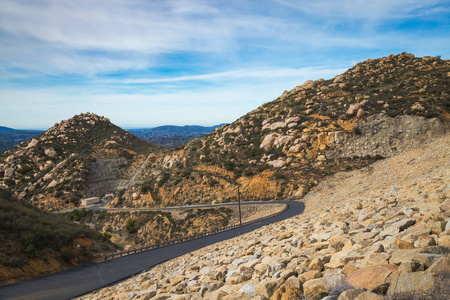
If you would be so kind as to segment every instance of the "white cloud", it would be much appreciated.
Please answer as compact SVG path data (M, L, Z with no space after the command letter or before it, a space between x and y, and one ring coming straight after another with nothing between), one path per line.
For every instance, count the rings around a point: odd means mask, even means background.
M187 81L206 81L229 80L245 79L249 80L254 79L264 79L262 80L294 77L296 78L310 76L313 78L317 76L329 77L345 71L346 69L341 68L337 69L332 69L321 67L307 67L309 68L291 69L293 68L279 69L247 69L230 71L198 75L191 75L178 77L160 78L150 78L128 79L121 79L101 80L101 82L111 83L134 84L157 83Z
M369 20L378 19L399 19L416 17L433 14L437 12L442 13L442 9L449 10L448 3L445 7L445 2L437 0L431 0L427 1L419 0L356 0L340 0L342 1L330 0L300 1L291 0L273 0L274 2L285 5L310 15L322 18L331 17L335 17L345 19L365 19ZM437 4L441 7L436 8Z

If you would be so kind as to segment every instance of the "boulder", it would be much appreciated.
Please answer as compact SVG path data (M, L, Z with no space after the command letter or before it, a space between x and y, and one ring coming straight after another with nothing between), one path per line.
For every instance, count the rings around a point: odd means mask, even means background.
M426 235L422 235L415 241L414 246L414 247L421 248L428 246L431 246L436 245L436 242L432 236Z
M360 108L359 104L351 104L348 109L347 112L347 114L351 115L355 115L353 114L357 113Z
M260 148L263 148L267 150L271 148L273 145L277 137L278 139L279 135L280 134L275 133L271 133L267 135L266 135L260 145Z
M414 250L394 250L391 255L391 257L389 260L390 264L400 265L401 263L406 262L415 261L427 268L432 265L435 261L439 260L443 255L438 254L422 253L415 252Z
M7 168L4 172L4 177L13 177L14 173L14 169L12 168Z
M405 293L413 292L419 290L425 290L433 288L435 284L435 279L431 273L422 271L418 271L420 272L406 273L401 275L394 281L392 283L388 290L388 295L394 295L392 294L407 292Z
M303 283L304 283L313 279L319 278L323 276L321 272L316 270L312 270L314 271L309 271L304 273L299 276L299 280Z
M383 253L372 253L368 255L362 260L362 264L365 266L378 265L388 264L389 260L389 259L391 256L390 254L382 252Z
M334 140L336 144L342 144L345 140L345 133L341 131L337 132L335 132Z
M261 281L255 285L254 289L255 295L258 295L270 298L275 291L276 290L280 287L282 283L282 279L267 279Z
M324 280L326 290L328 291L330 295L337 295L348 289L352 289L353 287L347 282L346 277L344 274L336 273L327 273L329 274L325 274L323 278Z
M365 111L361 108L359 108L357 112L357 117L360 118L361 118L365 115Z
M58 183L58 181L54 180L47 186L47 189L55 187Z
M63 161L57 164L55 168L58 170L62 170L65 166L67 162L66 160Z
M410 262L405 262L401 263L398 269L399 274L408 273L410 273L415 271L420 267L420 263L419 263L415 261L408 261Z
M358 289L351 289L343 292L339 295L338 300L353 300L359 295L364 292L365 292L365 290L361 288L356 288Z
M397 278L399 274L398 271L398 267L395 265L383 264L385 265L376 265L372 266L364 267L348 275L347 279L348 283L355 287L360 288L364 288L367 290L372 291L380 286L391 282Z
M267 164L273 166L275 168L280 168L284 166L285 164L286 163L282 160L273 160L275 161L271 161L267 162Z
M314 258L308 266L309 268L313 270L322 271L324 267L322 260L320 258L316 257L317 258Z
M56 156L57 155L56 151L52 148L47 148L49 149L45 149L44 152L45 155L52 158Z
M270 298L270 300L294 300L301 299L302 295L302 291L299 289L292 286L287 285L283 285L275 291L275 292Z
M444 235L440 237L438 241L438 244L445 247L450 247L450 235Z
M437 276L441 274L450 274L450 257L442 257L430 266L427 270L427 272L431 273L433 275Z
M250 295L251 297L255 297L255 285L251 283L248 283L241 287L241 289L239 291L240 293L244 293Z
M403 240L399 239L397 239L395 243L398 249L413 249L414 247L414 245L413 244Z
M308 299L313 300L318 300L328 295L328 291L325 287L325 283L323 278L316 278L318 279L313 279L308 281L303 284L303 288L304 294Z

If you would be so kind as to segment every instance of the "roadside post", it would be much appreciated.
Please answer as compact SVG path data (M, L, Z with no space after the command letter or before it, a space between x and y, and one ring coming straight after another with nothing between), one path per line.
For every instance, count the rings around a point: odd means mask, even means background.
M239 217L240 225L242 228L242 222L241 213L241 209L240 194L239 187L240 187L238 183L238 191L237 189L238 196L239 212Z

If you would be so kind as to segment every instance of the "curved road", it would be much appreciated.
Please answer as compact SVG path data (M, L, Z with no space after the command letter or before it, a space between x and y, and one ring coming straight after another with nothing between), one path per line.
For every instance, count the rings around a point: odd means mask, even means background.
M163 262L221 241L233 238L245 233L250 232L263 226L289 218L302 213L304 209L304 204L300 202L291 201L293 202L278 202L287 204L288 208L283 214L247 225L216 234L136 254L126 256L111 260L98 263L90 263L58 273L48 275L3 286L0 286L0 299L68 299L80 296L123 280Z

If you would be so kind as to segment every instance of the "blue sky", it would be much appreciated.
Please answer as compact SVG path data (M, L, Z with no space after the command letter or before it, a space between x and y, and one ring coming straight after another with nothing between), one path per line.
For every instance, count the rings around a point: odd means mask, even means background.
M16 128L49 128L56 122L82 112L93 112L110 118L113 123L123 127L152 127L162 125L212 125L230 122L309 79L332 78L358 62L371 58L377 58L406 51L420 57L440 55L447 60L450 56L450 1L418 0L296 0L232 0L228 1L176 0L172 1L116 0L1 0L0 9L0 125Z

